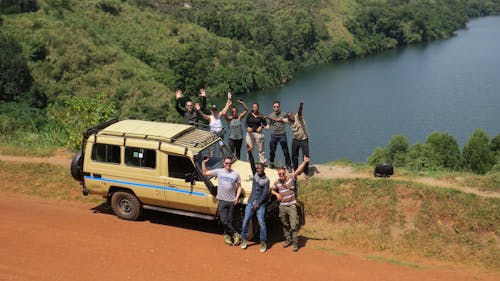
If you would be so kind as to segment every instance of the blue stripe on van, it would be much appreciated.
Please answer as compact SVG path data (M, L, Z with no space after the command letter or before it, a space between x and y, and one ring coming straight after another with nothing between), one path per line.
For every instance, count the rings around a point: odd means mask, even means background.
M104 178L98 178L90 176L85 176L86 179L95 180L105 181L107 182L125 184L130 185L147 188L159 189L167 191L175 192L193 195L200 196L207 196L205 193L193 191L193 192L185 190L175 188L171 187L167 187L154 185L144 184L133 182L123 181Z

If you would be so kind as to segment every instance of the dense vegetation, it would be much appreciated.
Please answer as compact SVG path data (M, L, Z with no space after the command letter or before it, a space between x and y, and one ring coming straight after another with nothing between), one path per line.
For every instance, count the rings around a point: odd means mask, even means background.
M285 1L249 0L196 0L190 1L170 0L91 0L87 1L65 0L0 0L0 141L24 145L77 147L82 129L113 116L124 116L155 120L179 120L172 106L174 90L181 88L189 95L194 95L200 87L205 86L209 95L220 95L230 90L237 94L279 86L289 81L300 70L310 66L369 54L398 46L448 37L471 17L500 13L500 0L416 0L412 1L396 0L377 1L373 0L289 0Z
M481 129L476 129L467 142L461 151L456 139L447 133L435 132L428 136L425 144L417 143L410 146L407 137L402 135L394 135L384 148L378 146L368 159L368 163L374 166L379 163L391 163L397 167L405 167L414 171L446 170L451 171L470 171L479 174L484 174L488 172L495 173L500 177L500 134L495 136L491 140L485 131Z

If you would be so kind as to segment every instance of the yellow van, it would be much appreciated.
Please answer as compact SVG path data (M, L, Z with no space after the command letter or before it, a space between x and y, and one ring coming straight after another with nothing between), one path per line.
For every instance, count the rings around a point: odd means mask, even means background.
M71 173L76 180L81 181L84 195L95 194L104 196L118 217L128 220L137 220L145 209L153 210L197 217L217 221L217 210L218 202L216 198L217 188L215 178L207 178L201 171L201 161L206 155L209 159L207 169L222 168L225 156L231 156L234 162L232 168L241 175L243 192L235 212L234 222L236 229L240 229L245 206L252 187L252 173L250 164L235 157L221 138L209 132L190 125L134 120L123 120L113 119L88 129L84 132L81 149L75 156L71 164ZM268 213L275 213L278 204L273 197L269 196ZM267 169L266 174L273 183L278 177L277 170ZM258 230L255 220L250 226L249 234L253 234Z

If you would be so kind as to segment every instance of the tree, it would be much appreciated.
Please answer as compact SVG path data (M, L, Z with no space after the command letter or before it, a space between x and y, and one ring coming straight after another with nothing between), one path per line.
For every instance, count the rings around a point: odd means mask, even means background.
M400 161L397 162L398 166L404 165L406 163L401 163L401 161L404 161L402 157L402 155L406 154L408 151L408 139L406 136L402 135L394 135L386 146L383 152L387 155L388 159L387 160L393 164L396 159Z
M21 45L12 37L0 32L0 101L14 101L18 99L31 88L33 79L23 56Z
M457 169L460 163L460 149L457 142L454 137L446 133L434 132L430 135L429 135L426 141L426 145L428 145L431 150L430 158L433 159L435 164L441 167L446 168L453 169Z
M489 142L489 138L485 131L479 128L474 131L474 132L470 137L467 144L464 146L462 154L462 167L472 171L479 174L485 174L494 165L495 159L493 151L490 148Z
M377 164L386 162L386 158L387 158L383 148L379 147L377 147L372 154L372 155L369 156L367 160L369 164L369 165L374 166L378 165Z

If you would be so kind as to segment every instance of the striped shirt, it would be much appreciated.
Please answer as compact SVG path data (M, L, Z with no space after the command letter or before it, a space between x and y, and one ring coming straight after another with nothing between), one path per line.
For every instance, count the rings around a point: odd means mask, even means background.
M286 180L282 182L282 181L278 179L274 184L273 187L275 191L279 193L282 198L280 205L289 206L294 205L297 203L295 195L295 180L293 176L294 175L289 175L286 179Z

